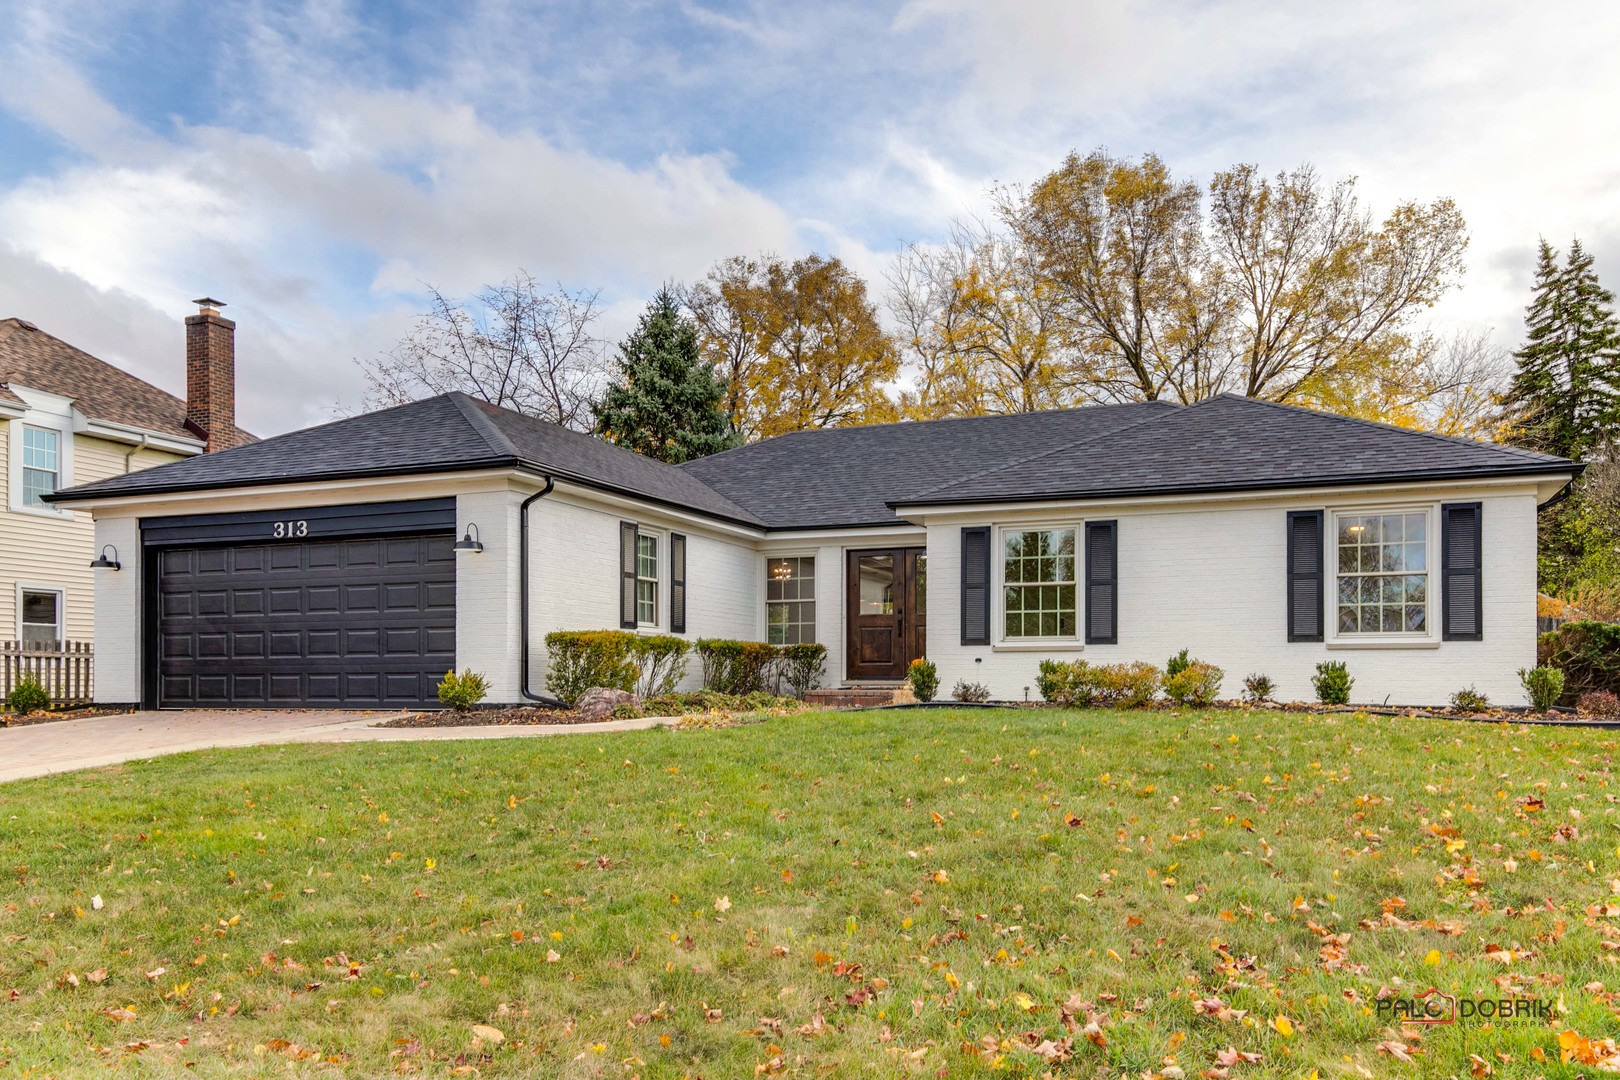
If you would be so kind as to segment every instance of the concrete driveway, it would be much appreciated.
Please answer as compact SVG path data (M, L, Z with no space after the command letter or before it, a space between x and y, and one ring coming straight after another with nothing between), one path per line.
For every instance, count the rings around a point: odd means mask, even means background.
M666 720L651 718L571 725L500 726L448 728L383 728L374 726L402 714L390 712L317 711L188 710L182 711L147 711L0 729L0 782L208 748L303 742L411 741L489 739L635 730L657 726Z

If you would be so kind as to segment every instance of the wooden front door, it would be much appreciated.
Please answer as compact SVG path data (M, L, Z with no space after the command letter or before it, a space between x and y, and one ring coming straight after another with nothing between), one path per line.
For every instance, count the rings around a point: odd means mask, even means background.
M911 660L924 656L926 609L926 551L920 548L854 550L847 553L846 580L846 605L848 637L846 680L905 678Z

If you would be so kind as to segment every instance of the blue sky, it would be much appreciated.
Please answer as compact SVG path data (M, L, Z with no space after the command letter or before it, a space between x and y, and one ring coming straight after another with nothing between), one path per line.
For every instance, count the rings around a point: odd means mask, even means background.
M353 359L387 350L421 307L421 281L465 294L522 266L543 279L603 291L606 334L619 333L661 280L694 278L726 254L830 252L850 261L878 287L891 254L901 243L942 238L954 217L984 212L991 183L1033 181L1071 149L1161 154L1178 174L1198 179L1241 160L1274 172L1309 160L1330 177L1354 174L1375 213L1404 198L1456 197L1473 230L1467 282L1433 314L1438 325L1490 328L1499 344L1514 345L1537 235L1585 237L1612 286L1620 282L1620 87L1609 71L1620 18L1599 3L1338 3L909 0L889 3L420 3L215 3L0 0L9 31L0 44L0 306L171 389L180 390L179 321L196 295L222 296L238 321L240 418L262 434L323 420L362 390Z

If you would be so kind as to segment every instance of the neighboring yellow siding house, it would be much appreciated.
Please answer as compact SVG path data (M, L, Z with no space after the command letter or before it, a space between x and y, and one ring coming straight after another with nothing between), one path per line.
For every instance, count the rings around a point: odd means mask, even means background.
M57 618L64 641L92 641L94 574L89 564L95 558L93 521L89 512L13 510L11 456L13 452L10 423L0 422L0 460L8 464L0 473L0 596L7 607L0 609L0 640L18 640L23 632L24 594L29 593L31 626L41 626L46 615ZM182 459L181 454L116 443L81 433L71 434L71 448L65 456L73 464L68 482L81 484ZM61 610L48 613L38 597L55 593Z

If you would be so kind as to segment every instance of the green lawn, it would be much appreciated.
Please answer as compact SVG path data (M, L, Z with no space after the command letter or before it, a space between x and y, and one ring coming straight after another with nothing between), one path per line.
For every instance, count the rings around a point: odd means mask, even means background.
M384 1073L644 1077L1061 1075L1219 1075L1227 1048L1262 1056L1230 1066L1231 1077L1591 1074L1559 1060L1559 1032L1612 1036L1617 1018L1602 985L1620 990L1620 920L1601 909L1620 890L1613 733L1333 715L916 710L781 718L745 728L483 742L282 747L193 754L0 788L0 1074L259 1074ZM1553 1020L1432 1027L1420 1043L1373 1009L1381 988L1413 993L1429 987L1494 999L1516 994L1556 1003Z

